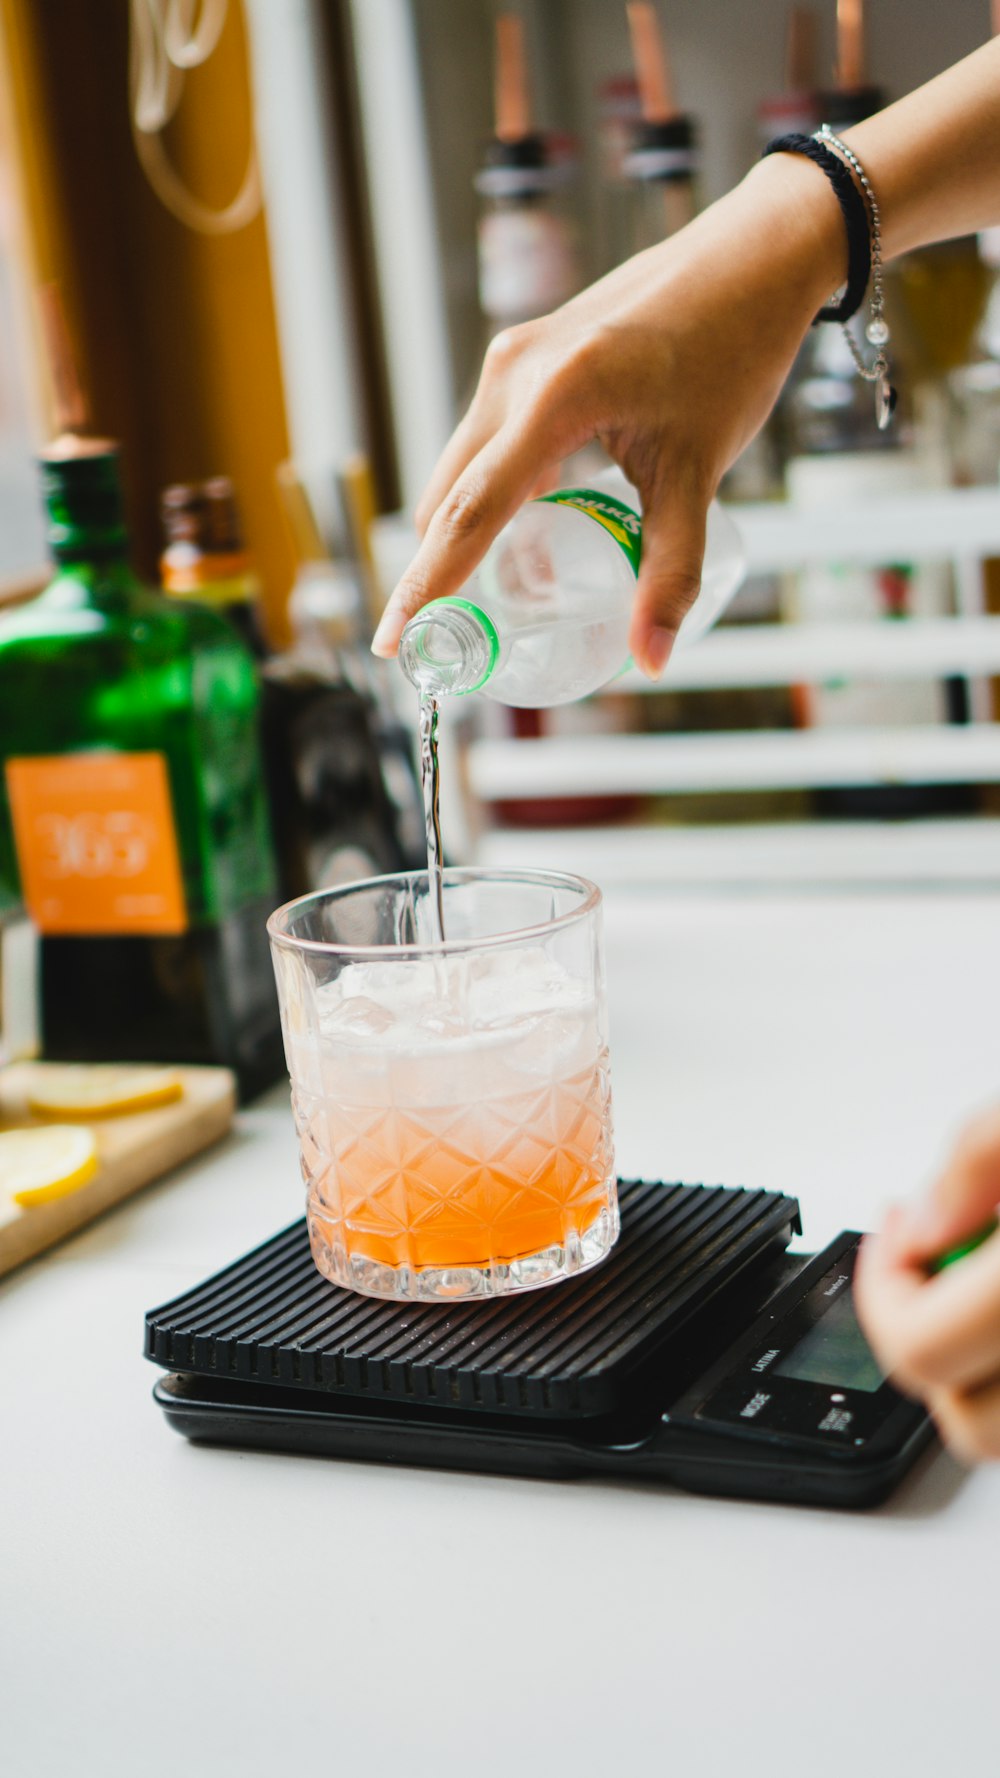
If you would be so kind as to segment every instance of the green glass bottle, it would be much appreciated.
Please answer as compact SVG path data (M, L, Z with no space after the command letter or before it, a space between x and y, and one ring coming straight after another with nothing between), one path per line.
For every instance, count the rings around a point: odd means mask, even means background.
M222 1063L235 1069L245 1096L283 1073L278 1015L264 926L277 897L257 738L258 690L253 660L223 618L202 607L176 605L141 587L129 567L116 448L104 440L59 439L41 460L56 576L44 593L0 622L0 748L0 893L22 894L42 937L43 1054L54 1059Z

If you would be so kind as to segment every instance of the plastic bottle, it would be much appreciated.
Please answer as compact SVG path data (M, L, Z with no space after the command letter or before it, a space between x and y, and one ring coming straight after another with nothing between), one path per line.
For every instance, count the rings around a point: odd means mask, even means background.
M409 621L400 640L399 658L404 671L419 690L433 696L477 693L516 707L549 707L585 697L619 676L628 664L628 633L641 554L641 521L636 507L602 487L564 489L528 502L505 528L460 596L435 599ZM744 575L744 556L738 531L726 514L714 503L710 510L702 584L698 597L679 630L678 645L696 640L715 621ZM616 486L633 493L617 475Z

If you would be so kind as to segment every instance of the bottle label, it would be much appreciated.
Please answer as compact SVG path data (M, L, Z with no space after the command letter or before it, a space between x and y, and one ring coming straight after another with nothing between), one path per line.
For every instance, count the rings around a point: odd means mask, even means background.
M613 497L590 489L564 489L538 497L540 501L573 507L601 526L612 536L627 559L635 575L639 573L642 545L641 520L632 508Z
M561 218L543 209L515 208L484 215L479 224L479 293L481 310L489 319L505 324L550 312L569 298L577 284L571 237Z
M25 902L38 930L48 935L177 934L187 930L188 921L166 761L160 753L91 752L10 759L5 765L14 836Z

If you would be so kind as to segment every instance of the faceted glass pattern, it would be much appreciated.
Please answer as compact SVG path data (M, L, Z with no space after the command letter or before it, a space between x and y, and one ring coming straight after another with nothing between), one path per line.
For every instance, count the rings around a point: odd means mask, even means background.
M368 929L421 938L427 879L403 876L308 898L273 916L271 932L304 1178L312 1252L321 1271L337 1283L373 1295L408 1300L461 1300L544 1286L595 1264L611 1249L618 1231L598 892L579 879L532 873L445 873L445 944L337 945L330 933L367 928L345 901L370 898ZM503 906L516 929L503 932Z

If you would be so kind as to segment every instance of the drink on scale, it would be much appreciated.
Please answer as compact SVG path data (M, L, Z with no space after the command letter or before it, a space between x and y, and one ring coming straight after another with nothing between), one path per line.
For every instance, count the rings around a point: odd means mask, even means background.
M334 1281L376 1296L428 1301L486 1298L552 1283L597 1263L610 1250L618 1231L598 889L580 879L547 873L499 873L445 870L441 889L446 943L438 941L433 897L424 873L370 881L293 903L272 917L270 928L307 1197L310 1238L317 1266Z
M604 489L571 489L528 503L499 537L462 597L433 600L405 627L399 659L419 694L429 871L347 886L279 909L269 923L305 1181L312 1252L320 1269L332 1280L373 1295L413 1300L465 1300L536 1288L598 1263L616 1239L618 1229L598 890L583 880L544 872L496 873L441 869L436 715L440 698L478 692L509 704L549 705L587 695L622 671L641 547L641 522L634 508ZM740 542L728 519L714 511L701 593L680 632L683 641L707 628L741 576Z

